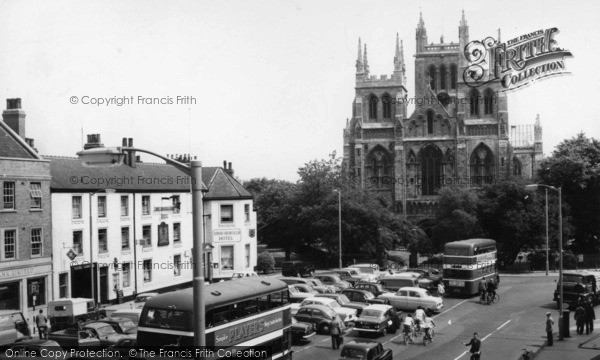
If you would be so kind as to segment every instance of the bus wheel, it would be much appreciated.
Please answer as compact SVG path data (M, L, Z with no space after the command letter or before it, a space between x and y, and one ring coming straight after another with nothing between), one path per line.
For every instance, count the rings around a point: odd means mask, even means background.
M330 330L328 325L327 324L323 324L321 327L321 332L326 335L329 335L330 334Z

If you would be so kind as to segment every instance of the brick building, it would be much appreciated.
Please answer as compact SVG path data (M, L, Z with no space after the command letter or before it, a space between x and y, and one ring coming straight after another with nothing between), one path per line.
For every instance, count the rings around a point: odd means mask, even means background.
M44 307L52 298L51 273L52 239L50 184L50 163L42 158L33 147L33 140L25 137L25 113L21 108L21 99L7 99L7 109L2 112L3 119L0 123L0 180L3 191L0 212L0 310L20 309L31 322L34 310Z
M481 88L472 88L465 84L462 75L468 65L462 51L469 42L469 29L463 12L458 29L459 41L446 43L442 35L439 43L428 43L426 28L421 15L416 30L415 81L414 96L409 95L406 82L403 44L397 36L393 72L390 77L370 75L366 47L359 42L356 66L356 82L352 116L343 132L344 142L343 170L366 188L370 190L395 211L419 219L426 219L432 215L439 199L439 192L444 186L455 185L466 188L480 187L517 176L531 178L542 157L542 129L538 118L534 125L509 126L508 102L499 82L491 82ZM414 111L409 116L407 106L414 103Z

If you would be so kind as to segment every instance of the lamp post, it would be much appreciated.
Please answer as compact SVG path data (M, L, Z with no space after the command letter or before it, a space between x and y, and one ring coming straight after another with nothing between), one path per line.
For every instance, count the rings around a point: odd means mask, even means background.
M564 336L562 329L564 320L563 315L563 233L562 229L563 225L562 216L562 191L561 187L555 187L543 184L532 184L525 187L534 189L540 187L544 187L546 192L546 239L548 242L548 223L547 190L550 189L557 191L558 195L559 225L559 279L558 283L559 289L559 300L558 304L559 310L559 340L563 340ZM547 258L546 263L546 270L548 274L548 245L546 245L546 254Z
M194 337L194 346L206 346L205 329L205 301L203 297L204 289L204 284L203 263L202 258L204 241L203 236L203 214L202 193L206 191L202 179L202 165L201 161L192 160L190 166L161 155L147 150L127 146L113 148L109 148L101 146L81 151L77 153L84 167L102 167L117 166L122 164L127 153L134 152L142 152L156 156L164 160L169 164L190 175L191 179L193 224L193 257L194 261L193 274L193 304L194 314L193 318L195 326Z
M340 270L343 266L342 265L342 211L341 194L341 190L335 189L334 191L338 193L338 200L339 198L338 205L338 220L339 240L338 238L339 244L338 243L339 250L339 266Z

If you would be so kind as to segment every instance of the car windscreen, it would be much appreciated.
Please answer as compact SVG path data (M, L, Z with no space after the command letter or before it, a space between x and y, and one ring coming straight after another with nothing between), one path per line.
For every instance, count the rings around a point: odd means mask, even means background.
M112 326L108 324L105 326L104 326L96 328L96 331L99 337L105 337L116 333L116 332Z
M362 311L361 317L365 316L367 317L382 318L384 313L382 311L373 309L366 309Z

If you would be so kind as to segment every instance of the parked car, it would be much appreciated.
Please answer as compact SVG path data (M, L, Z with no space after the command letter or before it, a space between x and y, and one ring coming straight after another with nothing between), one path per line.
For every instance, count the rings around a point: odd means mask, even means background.
M436 288L432 284L431 280L424 278L422 274L414 272L404 272L396 274L390 275L381 278L379 282L384 286L384 288L390 291L396 291L404 287L421 287L425 289L432 289Z
M378 342L355 340L353 340L343 345L341 352L341 357L339 358L344 360L351 359L376 360L392 360L393 356L393 353L391 349L384 349L382 344Z
M149 299L159 294L155 292L149 292L151 293L146 293L138 294L134 300L134 306L140 308L142 308Z
M389 291L384 288L382 284L378 283L366 282L360 282L355 285L354 289L366 290L372 293L375 297L379 297L381 295L385 293L389 293Z
M385 299L379 299L375 297L372 293L366 290L353 288L352 288L342 290L342 294L346 296L351 302L355 302L369 304L385 304L389 305L389 300Z
M292 276L299 277L306 276L310 277L314 275L315 271L314 265L310 263L301 261L286 261L282 263L282 276Z
M324 284L333 286L336 288L336 292L338 292L344 289L352 287L352 285L346 281L342 280L340 276L336 274L318 274L314 276L314 278L319 280Z
M100 339L89 330L79 330L75 328L67 328L69 329L59 330L48 334L48 340L52 340L58 343L61 347L66 348L81 347L96 346L100 346Z
M292 334L292 343L296 344L302 342L309 341L309 338L316 334L315 327L312 323L298 321L296 318L292 318L291 332Z
M315 290L320 293L326 293L330 292L331 293L335 292L336 288L333 286L328 286L323 284L320 280L312 278L288 277L282 277L277 279L289 285L296 284L304 284L309 285Z
M362 271L358 268L347 267L340 270L345 270L349 271L350 275L351 276L358 281L370 281L372 277L368 274L362 273Z
M336 312L340 317L344 324L347 324L356 320L357 316L356 315L357 311L354 309L343 307L334 299L324 298L311 297L302 301L299 309L298 314L302 308L307 305L322 305L327 307Z
M303 301L304 299L315 296L318 292L305 292L304 289L299 288L299 285L303 285L301 284L294 284L292 285L288 285L289 294L290 300L293 303L299 303Z
M339 269L334 269L327 273L337 274L342 280L347 282L351 284L352 286L359 281L358 279L354 278L349 270Z
M112 317L104 319L95 321L100 322L106 323L111 325L117 333L122 334L137 334L137 325L131 319L127 318L123 318L115 317L111 316Z
M374 304L376 305L370 305L365 308L360 316L355 323L354 329L360 332L365 332L376 333L385 336L388 332L394 334L396 333L400 326L400 322L398 318L397 313L392 306L388 305Z
M110 323L103 322L99 321L96 321L85 324L83 327L83 330L87 330L100 340L100 345L106 347L117 344L119 340L126 338L132 339L136 339L136 334L119 334L113 327Z
M43 355L41 350L50 350L62 355L62 351L64 351L56 341L45 339L24 339L10 346L5 353L5 358L8 359L47 359L48 355L45 351ZM50 358L55 358L57 357L50 356Z
M237 271L232 274L231 278L234 279L242 278L247 277L254 277L259 275L254 271Z
M329 334L331 321L336 318L343 324L342 320L338 314L330 308L326 306L317 304L308 304L303 306L294 317L297 321L301 322L310 323L314 325L316 331L327 335ZM344 331L345 327L341 330Z
M422 274L424 278L430 280L432 283L433 287L437 287L437 286L440 282L442 280L442 276L441 272L436 269L412 268L405 270L408 272L413 272L417 273Z
M400 289L395 293L388 293L380 295L379 298L385 298L389 300L391 305L398 309L414 311L420 306L432 312L438 312L443 306L443 298L432 296L427 290L419 287L405 287Z
M317 297L330 298L335 300L343 307L354 309L356 310L357 316L360 316L363 309L368 306L366 303L358 302L353 302L349 300L346 296L340 293L335 293L333 294L318 294L314 296Z
M300 292L313 294L318 294L319 292L313 288L313 286L309 284L294 284L294 285Z
M110 318L127 318L133 321L136 326L139 322L139 320L142 310L144 309L140 308L133 308L131 309L120 309L115 311L111 314Z
M369 277L368 281L377 281L380 277L380 270L378 265L376 264L355 264L348 267L352 268L356 268L359 269L362 273L368 275Z
M11 344L18 340L26 339L30 338L30 332L28 324L20 310L0 310L0 346Z

